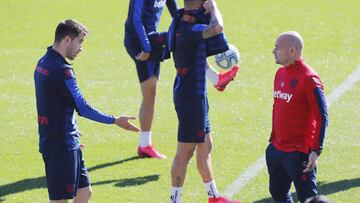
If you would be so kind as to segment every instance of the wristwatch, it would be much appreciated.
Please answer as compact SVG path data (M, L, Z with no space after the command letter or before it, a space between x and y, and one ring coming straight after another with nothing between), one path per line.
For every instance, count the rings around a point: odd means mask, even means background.
M317 153L318 157L321 153L322 151L322 149L316 149L318 150L313 150L311 151Z

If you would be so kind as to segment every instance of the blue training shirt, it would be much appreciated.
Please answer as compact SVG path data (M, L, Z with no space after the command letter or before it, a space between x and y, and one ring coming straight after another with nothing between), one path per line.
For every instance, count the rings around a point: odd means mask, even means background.
M45 156L55 155L63 151L69 151L79 149L79 142L77 122L75 117L74 110L78 112L79 115L98 122L109 124L113 123L115 118L113 116L102 113L90 106L86 101L78 87L72 66L56 51L51 48L53 47L48 47L46 54L39 60L36 68L34 74L35 87L38 118L39 151Z
M159 24L163 8L166 4L171 15L174 16L178 7L176 0L130 0L128 14L125 24L125 46L129 46L133 45L133 41L136 41L137 46L141 47L141 49L148 53L150 53L152 49L149 40L147 36L149 33L156 32Z
M206 42L206 55L207 57L222 53L228 50L229 50L229 48L227 40L224 33L219 34L205 40ZM178 26L181 18L184 15L185 11L184 9L178 9L169 27L168 32L166 44L166 48L164 56L166 56L175 49L176 45L174 44L175 42L175 30ZM210 16L205 15L203 16L197 16L202 19L205 18L205 20L201 20L197 19L196 24L203 24L207 25L210 21ZM204 25L200 26L204 28Z
M175 32L175 38L174 43L175 47L172 51L175 65L177 72L173 88L174 98L182 98L186 97L197 98L201 98L205 97L207 93L206 86L206 41L202 35L206 25L202 24L194 24L184 21L180 21L176 27Z

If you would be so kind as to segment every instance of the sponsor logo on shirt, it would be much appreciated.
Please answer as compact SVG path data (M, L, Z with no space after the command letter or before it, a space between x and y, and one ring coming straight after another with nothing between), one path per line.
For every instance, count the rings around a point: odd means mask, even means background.
M289 94L289 93L282 92L279 90L275 91L274 92L274 98L281 99L285 100L288 104L290 102L292 97L293 97L293 94Z
M154 8L161 8L165 6L166 2L166 0L155 0L154 4Z
M37 68L36 66L36 71L43 75L47 75L45 76L49 75L50 71L49 73L49 70L43 68L38 66Z

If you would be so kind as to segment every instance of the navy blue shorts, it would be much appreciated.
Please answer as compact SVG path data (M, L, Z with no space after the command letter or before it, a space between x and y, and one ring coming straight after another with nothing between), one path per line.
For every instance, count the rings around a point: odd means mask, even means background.
M279 150L271 143L266 150L266 161L270 180L269 181L269 189L272 196L275 202L279 202L294 203L290 191L291 183L294 182L298 199L303 203L306 199L317 195L316 169L308 173L304 173L302 172L306 167L308 160L309 155L301 152L284 152Z
M149 79L154 76L159 79L160 69L160 62L153 61L149 60L145 61L137 61L137 60L135 61L137 72L138 78L140 83L141 83Z
M139 81L141 83L154 76L159 78L160 70L160 61L164 60L164 49L166 37L167 33L163 32L164 33L159 33L155 32L148 35L149 40L152 48L149 59L146 61L140 61L136 60L135 56L139 54L142 50L138 43L134 38L129 32L125 32L125 46L128 54L134 61L136 65L137 72Z
M178 119L178 141L184 143L203 143L205 138L206 134L210 133L210 124L208 114L209 106L207 97L203 98L192 98L178 99L174 99L175 108L177 113Z
M126 47L128 53L134 61L136 66L138 78L140 83L144 82L145 81L154 76L157 78L159 78L160 70L160 61L150 60L152 59L150 59L146 61L140 61L136 59L135 60L135 56L141 52L141 50L136 48L134 48Z
M82 157L82 153L80 149L72 151L66 151L58 155L54 156L43 157L45 168L49 199L52 200L73 199L76 195L78 188L82 188L86 187L90 185L89 176L88 178L87 170Z

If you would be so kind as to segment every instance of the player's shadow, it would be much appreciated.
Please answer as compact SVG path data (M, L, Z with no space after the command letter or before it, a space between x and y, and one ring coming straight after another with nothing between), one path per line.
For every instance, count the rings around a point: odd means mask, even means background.
M6 200L2 197L12 194L14 194L22 192L29 190L38 189L47 187L46 182L46 180L44 176L41 177L24 179L19 181L0 186L0 202ZM119 180L115 181L118 183L114 186L118 186L119 183L119 187L125 187L134 185L134 183L145 184L146 182L153 181L159 179L159 175L154 175L152 176L148 176L132 178ZM89 172L124 163L130 161L139 159L138 155L121 160L112 162L110 162L98 165L88 168L88 172ZM97 185L101 185L101 183L102 182L98 182Z
M358 187L360 187L360 178L355 178L357 179L347 179L334 182L327 183L321 182L318 183L318 190L319 194L323 195L327 195L343 191L353 188ZM271 199L273 198L268 197L270 198L266 198L259 200L253 202L255 203L270 203L275 202ZM298 201L296 194L297 193L292 193L293 198L295 202Z
M122 179L113 180L101 181L93 183L92 182L92 186L99 185L107 184L116 183L115 186L119 187L123 187L136 186L142 185L152 181L156 181L159 179L160 175L158 174L153 174L155 175L151 175L139 177Z
M90 168L88 168L88 172L95 171L93 170L98 170L104 168L110 167L116 165L117 165L130 161L139 159L139 157L137 156L132 156L134 157L129 157L129 158L117 161L105 163L104 164L96 165Z

